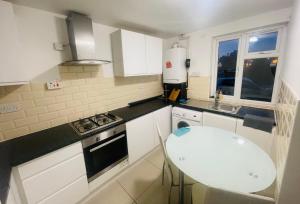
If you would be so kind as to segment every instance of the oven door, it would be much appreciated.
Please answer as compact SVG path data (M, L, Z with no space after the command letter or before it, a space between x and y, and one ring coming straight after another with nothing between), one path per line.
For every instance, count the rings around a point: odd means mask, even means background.
M127 139L126 135L126 131L119 133L108 138L104 140L84 148L84 154L87 172L88 181L90 182L116 165L128 158Z

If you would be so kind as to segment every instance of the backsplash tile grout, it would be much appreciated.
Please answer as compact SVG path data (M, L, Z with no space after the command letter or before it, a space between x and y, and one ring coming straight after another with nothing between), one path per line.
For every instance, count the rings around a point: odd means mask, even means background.
M17 137L45 129L93 115L97 113L100 113L125 106L130 102L162 94L161 76L148 76L138 77L116 78L104 78L102 72L101 66L78 67L68 67L64 66L59 68L59 70L63 85L63 89L53 90L47 90L44 83L31 83L27 85L17 86L10 86L0 87L0 104L14 103L21 107L19 111L10 113L0 114L0 141L11 139Z
M278 96L278 103L276 104L275 113L277 126L276 129L276 152L277 182L277 191L280 189L286 161L287 156L289 147L290 139L293 133L293 128L295 121L296 114L297 108L297 103L299 103L296 96L293 92L291 88L282 80Z

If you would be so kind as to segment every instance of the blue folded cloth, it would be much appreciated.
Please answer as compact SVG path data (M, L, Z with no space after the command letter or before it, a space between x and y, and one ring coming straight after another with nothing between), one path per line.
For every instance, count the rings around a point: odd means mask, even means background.
M180 128L176 130L175 129L174 135L178 136L176 137L181 137L182 136L190 131L190 128L188 127L184 127Z

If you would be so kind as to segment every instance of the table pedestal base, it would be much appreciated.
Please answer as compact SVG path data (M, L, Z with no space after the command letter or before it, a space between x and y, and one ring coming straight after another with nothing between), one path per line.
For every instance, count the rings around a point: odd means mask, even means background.
M179 170L179 204L184 204L184 174L183 172Z

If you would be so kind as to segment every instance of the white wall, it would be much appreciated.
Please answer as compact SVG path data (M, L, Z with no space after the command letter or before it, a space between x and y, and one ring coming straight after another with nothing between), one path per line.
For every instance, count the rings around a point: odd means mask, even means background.
M45 81L59 78L59 74L57 65L67 60L71 59L71 54L68 46L64 51L57 51L53 49L53 43L58 42L68 44L67 26L65 20L66 16L64 16L40 10L22 6L14 5L14 11L16 16L21 47L20 54L20 60L24 69L25 69L29 79L35 82L45 82ZM93 26L96 44L96 55L99 59L112 60L112 57L110 43L110 33L118 29L100 24L93 23ZM107 76L112 76L112 64L103 65L104 75Z
M287 48L285 58L285 62L284 66L282 70L283 74L283 80L285 80L293 90L298 98L299 100L300 98L300 82L299 78L300 74L300 63L299 56L300 34L300 2L299 0L295 2L295 4L290 23L289 28L287 40Z
M271 25L279 24L288 22L290 17L291 9L284 9L276 11L270 12L255 16L246 18L240 20L217 26L194 32L185 35L190 37L189 48L190 46L189 53L191 59L191 63L190 74L196 76L210 76L211 72L211 59L213 39L215 36L219 36L223 35L252 29L266 26ZM178 39L176 38L172 38L164 40L164 49L170 48L173 43ZM186 41L181 41L184 46L186 45Z

